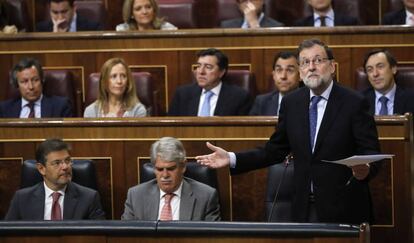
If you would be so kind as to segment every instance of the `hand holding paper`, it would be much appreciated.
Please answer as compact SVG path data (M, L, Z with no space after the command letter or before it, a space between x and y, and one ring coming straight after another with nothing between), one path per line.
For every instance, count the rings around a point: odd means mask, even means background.
M351 167L357 165L369 164L369 163L377 161L384 159L388 159L393 157L395 155L389 154L376 154L374 155L357 155L353 156L340 160L331 161L327 160L322 160L323 162L327 162L332 163L345 165Z

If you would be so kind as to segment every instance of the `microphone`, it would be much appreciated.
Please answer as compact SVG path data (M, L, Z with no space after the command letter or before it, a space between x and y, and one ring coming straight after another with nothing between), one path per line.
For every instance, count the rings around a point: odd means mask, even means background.
M276 205L276 203L280 188L282 184L288 167L290 163L293 159L293 156L290 152L285 158L284 162L283 162L285 167L284 168L281 179L280 180L278 184L274 198L272 204L269 215L267 221L267 222L271 222L272 217L273 215L273 211Z

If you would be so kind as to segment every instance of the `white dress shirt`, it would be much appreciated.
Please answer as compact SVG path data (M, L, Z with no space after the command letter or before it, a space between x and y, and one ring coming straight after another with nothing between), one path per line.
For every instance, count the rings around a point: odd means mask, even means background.
M172 219L175 220L179 220L180 203L181 199L181 195L183 182L182 181L179 187L176 191L173 192L174 196L172 198L170 203L172 212ZM160 220L160 218L161 212L165 202L165 200L164 196L166 193L160 189L160 200L158 216L158 220Z
M334 12L332 8L330 8L330 10L326 13L325 17L325 23L327 27L334 27ZM314 12L313 16L314 18L314 25L315 27L319 27L321 26L320 15L319 15Z
M22 96L21 107L21 109L19 118L28 118L30 113L30 109L27 105L29 104L29 101L25 100ZM43 97L43 95L42 94L38 100L34 102L34 113L35 111L34 117L37 118L41 118L41 101Z
M51 220L51 213L53 200L52 195L55 191L51 190L44 182L45 195L45 199L44 216L44 220ZM64 203L63 205L65 195L66 185L65 188L61 190L57 191L62 195L59 198L59 203L61 210L61 217L63 220Z

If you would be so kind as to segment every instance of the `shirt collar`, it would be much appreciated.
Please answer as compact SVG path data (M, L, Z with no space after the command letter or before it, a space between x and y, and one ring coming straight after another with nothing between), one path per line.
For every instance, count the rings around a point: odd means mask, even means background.
M379 98L383 96L387 97L390 102L393 102L394 100L395 95L396 91L396 84L394 83L392 88L385 94L383 94L379 92L376 89L375 92L376 100L378 103Z
M22 108L26 106L26 105L30 103L30 102L22 97L21 100L22 100L21 102L21 106ZM35 107L36 106L40 106L41 105L41 101L43 97L43 94L41 94L40 98L34 102Z
M324 100L328 100L333 87L333 82L335 81L331 80L331 82L327 89L319 96L323 97ZM316 95L310 88L310 100L313 96L317 96Z
M54 191L47 186L45 182L43 184L44 186L46 198L51 197L52 195L52 193L56 192ZM65 191L67 187L67 185L64 185L66 186L62 189L57 191L58 192L62 195L60 196L64 196L65 195Z
M246 29L250 28L249 27L247 22L246 19L243 19L243 23L241 27L241 28ZM258 20L259 26L264 17L264 13L262 11L258 18Z
M219 84L210 90L212 92L213 92L217 97L220 92L222 85L222 81L220 81ZM202 94L206 94L204 93L208 90L204 89L202 90Z
M329 19L333 21L334 19L334 12L332 8L330 8L326 13L325 17L326 16ZM319 19L320 15L314 12L313 14L314 20L315 21Z
M181 197L182 188L183 184L183 181L181 181L180 185L177 189L177 190L172 193L179 198ZM166 193L167 192L165 192L160 189L160 199L162 199Z

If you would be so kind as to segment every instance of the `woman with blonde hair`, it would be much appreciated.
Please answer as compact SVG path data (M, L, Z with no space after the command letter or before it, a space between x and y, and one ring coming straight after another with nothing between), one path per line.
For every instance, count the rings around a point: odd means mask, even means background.
M150 30L154 29L167 30L176 30L177 27L168 22L164 21L163 18L158 18L159 9L156 0L125 0L123 6L123 17L124 23L117 25L116 28L117 31L138 30Z
M99 91L97 100L87 107L84 112L84 117L142 117L147 115L145 106L137 99L135 83L132 78L132 74L128 66L122 58L111 58L104 63L102 67L99 82Z

